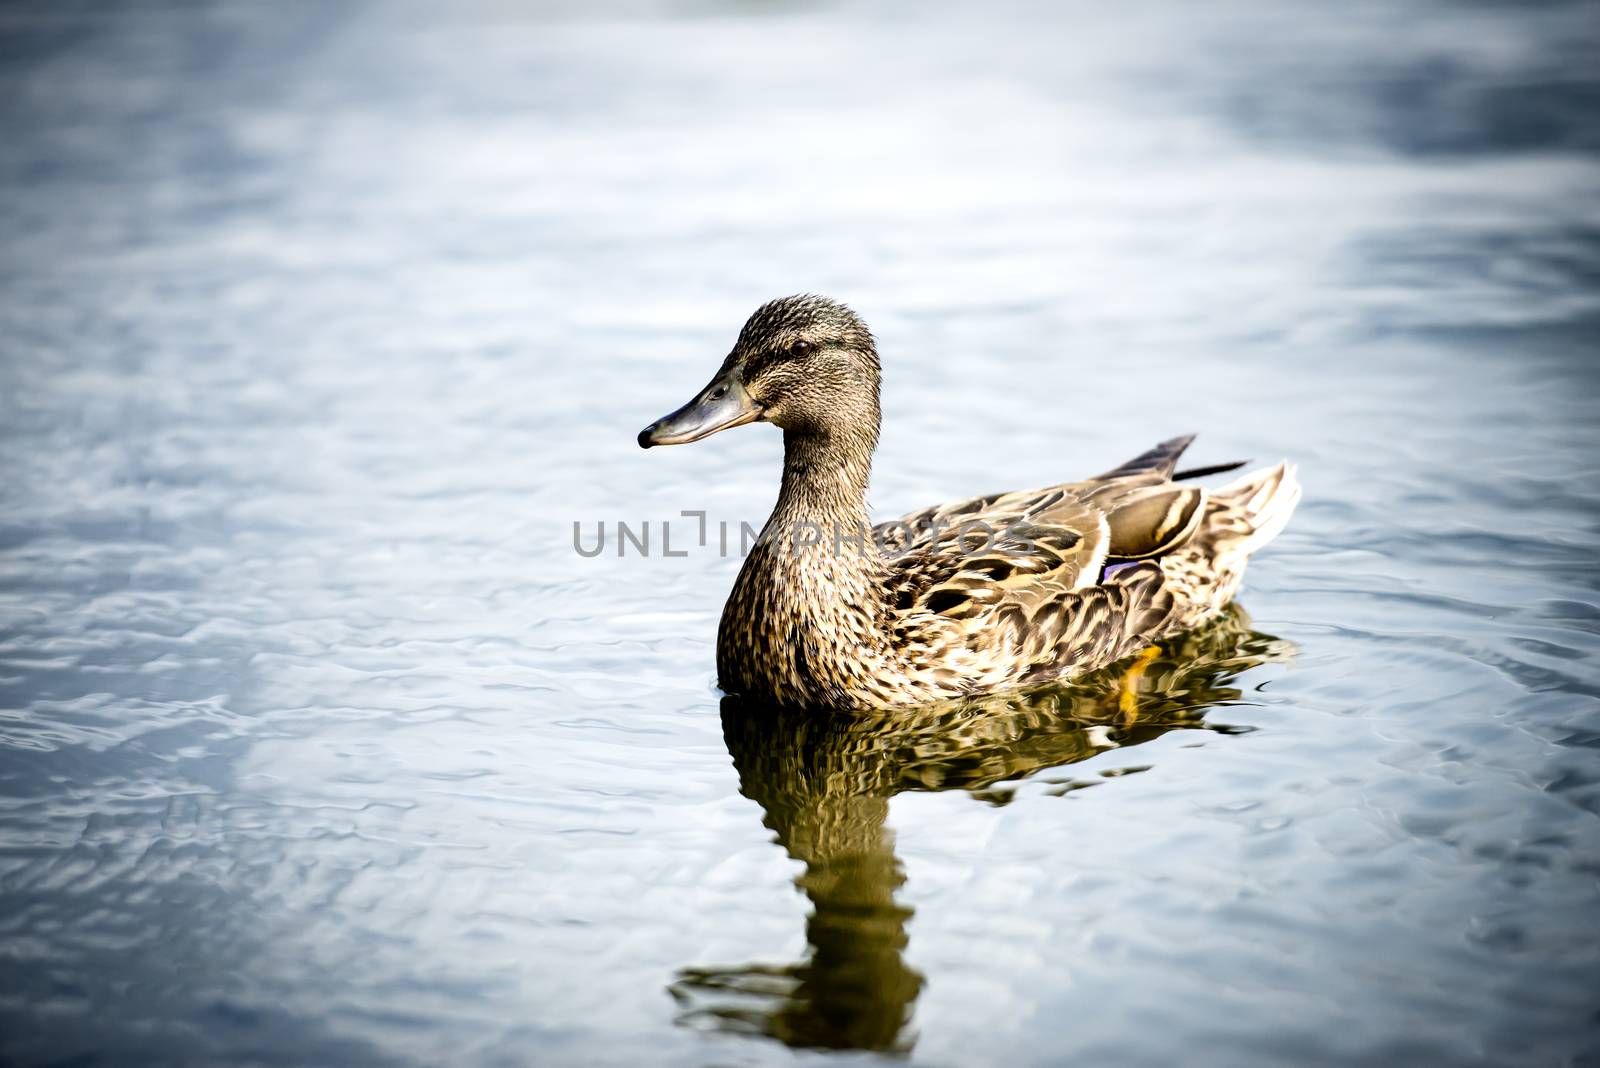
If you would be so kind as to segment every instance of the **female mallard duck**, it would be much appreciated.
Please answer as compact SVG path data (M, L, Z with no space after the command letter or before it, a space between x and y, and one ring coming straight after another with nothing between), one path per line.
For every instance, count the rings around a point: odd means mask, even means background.
M865 498L880 422L880 366L873 336L850 308L825 298L805 294L768 302L749 319L716 376L691 402L640 432L640 446L690 443L730 427L764 419L784 429L785 457L781 489L773 513L745 561L722 615L716 653L721 686L728 692L789 706L846 709L903 707L1056 681L1098 669L1219 613L1239 587L1247 559L1284 526L1300 496L1292 466L1282 463L1211 492L1176 481L1242 465L1174 473L1189 437L1175 438L1096 478L1035 490L990 495L934 507L870 528Z

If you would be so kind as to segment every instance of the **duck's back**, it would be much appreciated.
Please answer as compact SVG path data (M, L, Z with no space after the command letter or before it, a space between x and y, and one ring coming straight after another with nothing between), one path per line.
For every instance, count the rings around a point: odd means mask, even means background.
M1249 556L1282 529L1300 496L1293 468L1287 463L1252 473L1216 491L1174 480L1177 460L1192 438L1172 439L1099 477L1038 490L989 495L926 509L875 528L890 567L890 600L913 661L919 642L937 651L937 659L956 666L973 691L1041 682L1094 670L1172 634L1192 628L1219 612L1235 595Z

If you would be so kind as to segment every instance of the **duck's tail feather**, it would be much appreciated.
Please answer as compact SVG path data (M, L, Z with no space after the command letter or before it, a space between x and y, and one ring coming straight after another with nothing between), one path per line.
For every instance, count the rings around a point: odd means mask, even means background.
M1202 528L1219 550L1248 556L1270 542L1285 526L1302 496L1295 465L1285 461L1273 467L1253 472L1213 492L1210 496L1210 512Z
M1238 591L1250 556L1274 538L1289 520L1301 495L1294 465L1286 462L1250 473L1209 494L1206 514L1192 538L1178 550L1159 559L1167 584L1178 600L1168 631L1173 631L1195 626L1222 610Z
M1196 479L1240 469L1250 462L1249 460L1237 461L1200 467L1192 468L1177 472L1171 476L1173 481L1182 481Z
M1174 438L1163 442L1098 477L1106 479L1151 473L1176 481L1190 480L1235 470L1245 466L1247 460L1197 467L1174 473L1179 459L1196 437L1191 434Z
M1097 476L1098 481L1153 472L1165 477L1170 477L1181 455L1194 439L1192 434L1178 437L1165 441L1111 470Z

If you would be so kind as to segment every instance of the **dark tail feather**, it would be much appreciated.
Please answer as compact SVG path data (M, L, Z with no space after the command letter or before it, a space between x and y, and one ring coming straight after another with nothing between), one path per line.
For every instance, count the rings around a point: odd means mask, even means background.
M1167 478L1175 468L1179 457L1194 439L1194 435L1186 435L1165 441L1117 467L1098 476L1102 480L1153 472Z
M1178 472L1171 476L1174 481L1190 480L1227 472L1239 469L1252 461L1246 460L1187 469Z

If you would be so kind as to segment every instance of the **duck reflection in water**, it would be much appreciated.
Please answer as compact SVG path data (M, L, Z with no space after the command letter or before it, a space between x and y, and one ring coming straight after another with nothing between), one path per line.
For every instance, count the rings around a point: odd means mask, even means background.
M1292 655L1289 643L1252 630L1245 612L1234 604L1215 623L1150 647L1138 656L1064 687L923 710L880 715L825 716L752 705L730 695L721 703L724 736L740 778L741 792L760 805L778 844L806 867L796 883L813 906L805 928L810 952L798 963L684 968L669 988L684 1026L772 1038L794 1047L909 1052L915 1040L908 1023L924 979L905 959L911 909L895 900L904 877L887 821L889 798L903 791L961 789L993 804L1005 804L1013 794L998 785L1089 758L1108 749L1138 745L1176 728L1236 734L1240 729L1203 720L1212 707L1241 703L1236 678L1253 666ZM1052 792L1062 793L1085 784L1066 782Z

